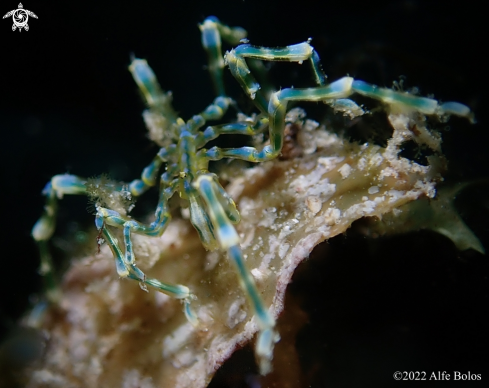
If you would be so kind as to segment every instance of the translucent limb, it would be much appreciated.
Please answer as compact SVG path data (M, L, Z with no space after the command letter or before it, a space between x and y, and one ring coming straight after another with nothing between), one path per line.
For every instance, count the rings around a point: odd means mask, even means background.
M40 266L39 273L43 276L48 299L55 300L59 295L57 284L55 277L51 254L47 243L54 233L56 225L56 219L58 206L57 201L65 195L73 195L86 194L85 179L72 175L65 174L54 176L45 186L42 193L46 197L46 201L43 214L33 227L31 234L38 244L40 252Z
M317 85L324 85L326 77L321 68L318 54L308 42L298 44L284 47L285 48L271 48L257 47L246 44L241 45L226 53L225 57L225 61L234 77L235 77L243 89L251 98L257 107L262 113L266 113L268 104L266 99L260 91L261 87L251 73L247 64L245 58L273 61L288 61L301 63L306 60L311 60L312 67Z
M180 182L177 178L167 187L161 187L159 201L155 213L155 221L148 225L123 217L119 212L109 209L97 206L96 224L99 231L103 225L109 225L121 228L128 233L133 232L150 236L161 236L171 218L168 206L168 200L174 193L177 189ZM133 255L132 250L128 253L126 250L126 255Z
M37 241L46 241L50 239L54 233L56 221L57 209L57 200L62 198L65 195L75 195L86 194L85 179L73 175L66 174L62 175L56 175L47 183L42 192L43 195L46 196L46 203L44 208L44 212L40 219L37 221L32 230L32 236Z
M145 59L134 58L129 68L134 80L138 86L150 108L154 108L161 112L164 116L174 122L175 122L178 117L171 104L171 93L165 93L161 88L153 71Z
M256 47L246 44L240 46L226 53L225 60L231 72L240 84L245 92L254 100L256 106L264 113L269 113L269 123L270 145L265 147L260 151L252 147L245 147L234 149L222 149L215 147L205 152L205 156L210 160L218 160L224 158L232 158L241 159L253 162L260 162L275 158L282 150L286 108L289 100L314 101L323 101L331 104L337 99L344 99L355 93L380 100L386 104L397 105L418 111L425 114L436 114L440 116L454 114L474 120L469 108L462 104L451 102L445 103L440 105L436 100L412 95L408 93L397 92L387 88L381 88L349 77L345 77L326 86L324 85L325 77L320 67L319 57L309 42L306 42L281 48L272 48ZM260 90L260 86L251 73L246 62L245 58L250 58L271 61L288 61L301 63L305 60L310 59L318 87L302 89L287 88L273 94L268 104Z
M126 259L119 247L115 239L110 232L102 222L103 225L97 224L108 244L113 254L115 260L117 273L122 278L127 278L136 280L145 284L161 292L178 299L184 299L192 297L188 288L188 287L181 285L174 285L163 283L156 279L145 277L147 276L141 276L142 272L138 269L135 270L134 265L126 263Z
M132 195L137 196L141 195L156 184L156 180L160 169L163 163L167 162L171 156L175 154L176 150L176 145L171 145L173 146L161 148L151 163L145 168L141 174L141 179L132 181L129 185L129 189Z
M178 115L172 107L172 96L170 92L166 93L163 91L158 83L154 73L145 60L141 59L133 58L129 69L145 100L148 105L149 109L143 112L143 117L149 132L149 137L160 146L170 146L178 137Z
M219 248L218 242L216 239L214 227L207 211L206 210L204 202L196 190L190 190L189 188L187 196L190 204L190 220L192 224L197 231L200 239L206 250L214 250Z
M234 103L232 99L227 97L219 96L202 112L198 115L194 115L187 123L184 127L190 132L194 134L199 134L198 130L205 125L206 121L213 120L218 120L222 118L227 111L230 105Z
M216 147L206 151L205 156L211 160L218 160L226 157L246 160L252 162L259 162L272 159L278 155L282 148L285 123L285 117L288 101L329 101L348 97L354 93L358 93L373 98L378 99L387 104L402 106L409 109L413 109L425 114L431 114L446 115L453 114L472 119L472 114L469 108L462 104L452 102L439 105L436 100L412 95L370 85L362 81L356 81L350 77L344 77L328 85L312 88L297 89L293 88L287 88L272 94L268 106L270 145L265 147L260 151L252 147L248 147L223 149Z
M240 239L232 223L239 222L239 216L234 203L217 181L216 177L212 174L201 174L196 179L194 185L204 200L207 208L209 216L215 229L215 233L220 247L227 252L229 257L234 264L237 271L240 284L250 302L258 323L260 330L256 346L255 352L259 361L261 373L266 375L271 369L271 360L273 356L274 343L278 341L279 337L275 330L275 321L266 308L258 290L256 287L254 280L246 266L240 246Z
M219 96L200 114L205 121L212 120L217 120L221 119L226 112L229 106L233 100L227 97Z
M169 186L160 188L160 199L155 214L155 221L148 225L132 220L128 220L115 211L99 207L97 208L96 225L97 229L103 234L111 250L115 260L117 273L120 277L132 279L175 298L184 300L184 312L187 318L193 325L197 325L197 318L191 310L189 305L192 296L188 287L181 285L174 285L162 282L156 279L147 277L136 265L131 236L131 232L153 236L159 236L163 233L171 218L168 206L168 200L174 193L180 181L175 179ZM121 227L123 231L125 250L124 255L113 237L107 227L107 225Z
M96 225L97 229L102 232L114 256L117 272L120 277L133 279L152 287L159 291L179 299L190 298L190 293L187 287L180 285L172 285L158 281L157 279L149 278L136 266L135 259L131 237L131 232L152 236L159 236L163 233L171 218L168 207L168 198L173 195L179 182L176 179L173 184L165 190L162 191L155 215L156 219L150 225L146 225L139 222L122 217L118 212L112 210L99 207L97 208ZM123 229L125 254L123 254L116 241L107 228L107 225L119 227Z
M351 89L351 93L356 93L380 100L386 104L397 105L401 105L418 111L424 114L431 115L435 114L440 116L447 115L455 115L466 118L473 121L473 115L468 107L462 104L455 102L448 102L440 104L436 100L428 98L416 96L405 92L400 92L394 91L388 88L381 88L359 80L352 81Z
M140 196L155 184L153 181L146 179L146 184L144 180L136 179L129 184L129 189L132 195L136 196ZM160 180L160 192L164 192L165 188L173 179L178 173L178 164L167 165L167 171L161 175ZM147 183L154 183L150 184ZM151 165L146 168L151 166Z
M202 35L202 44L208 56L208 69L214 85L214 90L218 96L225 96L225 91L223 79L223 72L224 64L221 46L221 37L230 44L234 45L238 44L241 39L245 38L247 34L245 30L239 27L231 28L223 24L215 17L212 16L205 19L203 24L199 25Z
M304 98L307 94L302 92L301 100L313 101L325 98L314 98L314 96L323 94L322 87L325 82L325 76L321 69L318 55L309 42L305 42L277 49L273 48L255 47L245 44L239 46L227 53L225 59L233 75L251 98L256 100L255 103L262 112L266 112L266 101L259 91L260 86L251 73L244 58L251 58L270 61L289 61L301 63L310 58L316 82L321 87L313 89L307 89L311 94L310 98ZM456 115L473 120L473 117L468 107L462 104L454 102L448 102L440 105L436 100L417 96L371 85L359 80L354 80L349 77L344 77L352 80L351 85L342 96L332 98L345 98L354 93L358 93L373 98L378 99L387 104L397 104L405 106L425 114Z
M236 134L252 136L262 132L267 128L268 122L268 118L262 117L253 125L245 123L235 123L212 126L207 127L203 132L198 133L196 140L196 148L199 148L203 146L208 142L216 138L222 134Z

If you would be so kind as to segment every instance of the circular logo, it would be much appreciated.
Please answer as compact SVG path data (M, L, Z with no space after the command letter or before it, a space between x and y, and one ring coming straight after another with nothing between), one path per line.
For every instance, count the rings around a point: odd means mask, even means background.
M27 23L28 19L28 15L25 9L18 9L14 11L13 16L13 21L16 26L21 28L25 26Z

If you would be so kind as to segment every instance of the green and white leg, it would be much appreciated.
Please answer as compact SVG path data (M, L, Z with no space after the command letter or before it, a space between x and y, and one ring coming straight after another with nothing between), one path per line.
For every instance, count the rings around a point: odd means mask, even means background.
M209 126L203 131L198 134L196 140L196 147L199 148L203 146L208 142L215 139L223 134L237 134L242 135L253 136L262 132L267 129L268 123L268 117L259 116L256 122L252 125L247 123L243 123L239 122L214 126Z
M66 174L54 176L45 186L42 193L46 198L46 202L44 208L44 212L40 218L33 227L31 233L34 239L38 244L40 252L40 273L44 278L47 296L52 300L58 297L57 283L54 275L54 271L51 254L48 246L48 242L53 235L55 230L58 207L58 199L62 199L64 195L75 195L86 194L85 179L74 175Z
M161 236L165 229L171 218L168 206L168 198L172 196L177 187L178 181L174 180L175 183L166 190L162 190L160 194L160 199L155 214L155 220L150 225L146 225L137 221L122 216L119 212L99 206L95 209L97 210L95 225L100 232L108 226L114 226L122 229L124 238L125 252L123 259L126 269L140 281L144 281L145 276L136 266L134 253L131 238L131 232L152 236ZM127 277L127 274L122 277Z
M182 300L184 304L184 312L189 322L190 322L195 326L198 324L196 316L190 309L190 302L192 298L190 291L187 286L175 284L175 285L164 283L156 279L147 277L143 272L136 267L133 258L133 262L128 262L126 257L119 248L118 244L102 220L101 224L97 225L111 250L115 260L117 273L122 278L127 278L135 280L139 282L142 289L147 291L146 285L170 296ZM100 219L97 219L96 223L100 223Z
M171 93L166 93L162 90L152 69L144 59L133 58L129 70L143 95L150 109L158 112L167 120L172 123L176 122L178 115L173 108L171 104L172 100Z
M223 158L230 158L241 159L253 162L259 162L272 159L278 155L282 149L287 105L288 101L332 101L345 98L355 93L359 93L368 97L378 99L387 104L395 105L420 112L424 114L435 114L440 116L457 115L472 120L473 116L469 108L462 104L454 102L439 104L436 100L393 91L386 88L379 88L368 84L362 81L356 81L350 77L344 77L328 85L312 88L299 89L287 88L272 94L268 105L270 145L266 146L260 151L252 147L222 149L218 147L214 147L206 151L205 155L210 160L219 160Z
M245 38L247 34L245 30L239 27L229 27L223 24L215 17L212 16L205 19L203 23L199 26L202 36L202 44L208 56L208 69L213 82L215 91L218 96L226 96L224 85L223 74L224 62L222 52L221 43L221 38L230 44L235 45Z
M268 102L261 92L261 87L252 74L246 62L246 58L263 60L268 61L281 61L296 62L301 64L305 61L310 60L316 83L321 86L325 84L326 80L326 76L322 70L318 54L308 42L287 46L283 48L272 48L258 47L247 44L240 45L234 49L226 53L224 62L228 65L231 72L243 89L250 97L258 108L263 113L267 113Z
M161 148L150 164L144 168L141 174L141 179L136 179L129 184L129 190L133 196L140 196L156 184L158 175L163 163L167 162L168 158L176 152L176 146L172 144L172 146ZM174 175L170 175L177 171L178 166L174 165L169 165L167 168L167 172L162 175L160 182L167 184L172 180Z
M262 112L268 112L271 125L275 128L284 127L276 122L282 115L283 108L291 100L314 101L322 101L327 102L346 98L355 93L379 100L390 105L398 105L430 115L435 114L441 116L456 115L473 120L472 114L467 106L454 102L439 104L436 100L417 96L404 92L399 92L386 88L381 88L350 77L345 77L329 85L325 85L325 77L321 69L318 55L308 41L298 44L276 49L252 46L247 44L241 45L227 53L225 59L233 75ZM301 63L305 60L311 59L313 71L318 87L303 89L285 89L273 94L269 102L266 102L260 91L260 86L252 75L246 62L245 58L251 58L268 61L288 61Z
M131 233L143 234L149 236L161 236L171 219L171 217L168 206L168 200L174 193L179 183L179 180L174 180L170 186L160 189L160 199L155 214L155 220L150 225L146 225L137 221L125 218L115 211L101 207L97 207L96 224L97 228L106 240L113 254L116 264L116 270L120 277L132 279L138 281L143 289L146 290L146 285L175 298L184 300L185 308L185 314L191 323L196 324L196 318L190 310L189 305L191 297L190 291L187 286L167 284L153 278L149 278L137 267L131 237ZM125 250L124 255L117 243L106 226L113 226L122 228Z
M41 193L46 197L46 203L44 208L44 212L40 219L37 221L32 230L32 236L37 241L46 241L51 238L55 230L57 210L57 200L62 199L64 195L77 195L86 194L86 179L74 175L66 174L54 176L46 185Z
M429 115L447 116L454 115L466 118L473 121L473 114L467 106L457 102L448 102L440 104L438 101L429 98L416 96L405 92L398 92L388 88L381 88L359 80L353 80L351 86L351 94L356 93L372 98L377 99L389 105L399 105Z
M188 120L186 125L188 130L193 134L197 134L199 129L205 125L206 121L213 120L220 120L224 115L227 111L230 105L235 103L230 97L219 96L215 98L213 102L202 112L198 115L194 115L190 120Z
M256 344L255 352L259 362L261 374L267 374L271 369L271 361L273 357L273 351L274 345L279 339L278 333L275 330L275 321L268 310L265 306L252 276L246 266L240 246L240 240L233 223L239 222L239 214L232 199L227 195L213 174L202 174L197 177L194 186L199 192L205 202L209 216L214 226L216 235L220 248L227 252L228 256L235 265L240 283L251 304L254 313L259 327L259 332Z

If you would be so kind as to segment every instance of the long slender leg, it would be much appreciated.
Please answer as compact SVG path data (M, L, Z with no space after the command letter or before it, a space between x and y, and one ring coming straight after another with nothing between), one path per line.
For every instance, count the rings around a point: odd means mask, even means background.
M192 325L197 326L198 323L197 318L190 308L190 301L192 298L189 288L183 285L163 283L156 279L144 276L141 278L139 273L134 272L134 267L127 264L123 254L118 245L116 240L113 237L102 221L100 228L103 235L107 241L115 259L117 272L120 277L132 279L149 286L172 297L183 300L184 306L184 312L188 320ZM139 269L138 271L142 273Z
M230 105L234 103L232 99L228 97L220 96L214 99L214 100L204 111L197 115L194 115L191 119L187 121L186 126L188 130L192 133L197 134L199 129L205 125L206 121L213 120L218 120L222 118L227 111Z
M143 116L148 132L149 138L160 146L169 146L175 142L178 138L179 128L179 119L178 115L172 106L172 94L163 91L160 86L153 71L146 61L142 59L133 58L129 69L145 100L149 108L143 112Z
M160 196L155 213L155 220L150 225L146 225L137 221L123 217L119 212L98 206L97 208L96 223L98 229L101 230L102 226L109 225L123 229L125 235L126 247L126 257L128 263L132 263L133 259L132 244L130 244L130 232L152 236L161 236L171 218L168 206L168 200L174 193L177 189L180 183L178 179L174 179L168 187L163 187L160 191Z
M147 277L136 265L134 253L131 238L131 232L153 236L159 236L163 233L171 218L168 206L168 200L174 193L180 183L178 179L174 180L165 188L165 178L161 177L160 197L155 214L155 221L148 225L132 220L128 220L115 211L99 207L97 208L96 225L106 239L115 259L117 271L120 277L125 277L138 281L142 284L149 286L161 292L176 298L184 300L184 311L188 319L193 325L197 325L197 319L189 307L191 296L189 288L182 285L174 285L162 282L156 279ZM123 231L125 250L124 255L108 229L107 225L121 227Z
M268 373L271 369L271 360L273 356L273 351L274 343L278 341L279 337L275 330L275 321L266 308L260 295L256 287L254 280L246 266L240 246L240 239L232 223L239 221L239 215L232 200L226 195L213 174L201 174L195 181L194 186L199 192L206 204L208 209L208 213L216 230L216 234L220 247L227 252L229 257L234 264L238 274L239 281L249 300L256 317L260 330L255 351L259 361L262 375Z
M289 61L301 63L305 60L310 59L318 88L302 89L307 92L295 94L291 92L291 99L313 101L347 97L355 92L373 98L378 99L387 104L397 104L405 106L425 114L456 115L473 120L472 114L467 106L454 102L439 104L436 100L417 96L407 93L399 92L386 88L380 88L359 80L354 80L349 77L342 78L351 80L348 90L344 89L344 94L339 97L328 97L328 90L323 90L325 77L321 69L318 54L308 42L307 42L276 49L260 47L255 47L245 44L237 47L226 54L226 62L229 66L231 72L245 91L252 99L256 98L256 104L261 111L265 113L267 105L260 93L260 86L253 77L244 58L252 58L270 61ZM285 102L285 95L289 89L283 89ZM268 113L270 113L270 106L268 106Z
M453 114L473 120L473 116L468 107L460 103L450 102L439 104L436 100L412 95L408 93L397 92L387 88L380 88L349 77L342 78L326 86L324 85L325 77L320 67L319 57L308 41L298 44L276 49L271 48L255 47L247 44L241 45L227 53L225 59L233 75L262 112L267 112L269 116L270 145L259 151L252 147L244 147L236 149L220 149L216 147L206 151L206 156L211 160L218 160L224 157L242 159L254 162L269 160L277 156L282 147L286 108L288 101L295 100L328 102L348 97L352 94L357 93L380 100L386 104L397 105L413 109L425 114L436 114L440 116ZM260 86L251 73L244 58L251 58L272 61L289 61L301 63L310 58L318 87L302 89L287 88L273 94L268 103L260 92Z
M146 225L134 220L129 220L121 216L118 212L101 207L97 207L96 225L106 238L115 258L117 271L120 277L128 277L139 281L177 298L187 298L189 295L188 288L183 286L172 286L147 277L141 270L137 268L131 238L131 232L151 236L159 236L163 233L171 218L168 206L168 200L173 194L177 188L179 181L175 179L172 184L160 193L160 199L155 214L156 220L149 225ZM123 254L115 240L111 235L107 227L109 225L119 227L123 229L124 242L125 248L125 254Z
M241 45L226 53L225 61L234 77L235 77L243 89L251 98L262 113L267 113L268 102L260 91L260 85L252 75L244 58L248 58L272 61L285 61L302 63L303 61L310 60L317 85L325 85L326 76L321 68L318 54L308 42L298 44L289 46L282 48L271 48L257 47L247 44Z
M150 164L145 168L141 174L141 179L136 179L129 184L129 189L132 195L139 196L155 185L159 171L163 163L167 162L170 156L174 155L176 151L176 146L170 146L172 147L161 148ZM173 164L168 167L166 173L162 175L162 182L169 183L174 175L172 175L176 170L177 166Z
M455 115L466 118L472 121L474 120L472 113L468 107L458 102L448 102L440 104L439 102L433 99L422 97L412 95L412 94L394 91L388 88L381 88L359 80L353 80L351 87L351 91L368 97L377 99L387 104L396 105L402 105L418 111L424 114L431 115L435 114L440 116L449 115Z
M171 104L171 93L165 93L161 88L153 71L146 61L147 60L134 58L133 59L129 68L134 80L141 91L150 109L156 109L168 119L172 122L176 122L178 116Z
M179 299L184 299L190 297L190 291L186 286L180 285L172 285L161 282L155 279L149 278L145 276L141 278L138 271L134 272L134 268L130 267L125 258L116 241L106 226L102 224L101 229L102 233L106 240L113 254L116 264L116 269L119 276L123 278L127 277L144 283L158 290L159 291Z
M202 25L199 26L202 34L202 44L208 56L208 67L214 86L215 91L218 96L226 96L223 79L223 73L224 63L221 46L221 37L230 44L234 45L238 44L241 39L245 38L247 34L245 30L239 27L232 28L223 24L215 17L212 16L205 19Z
M46 241L50 239L55 229L57 210L57 200L62 199L64 195L77 195L86 194L85 179L74 175L65 174L54 176L46 185L41 193L46 197L45 209L44 213L34 226L32 230L32 236L37 241Z
M31 233L34 239L38 243L40 254L40 268L39 272L44 276L45 287L48 298L52 300L58 298L59 294L50 252L48 242L55 230L58 205L57 202L65 195L77 195L86 194L85 179L74 175L65 174L55 176L47 183L42 192L46 197L46 201L43 214L33 227Z
M210 141L216 138L222 134L236 134L252 136L262 132L267 129L268 121L268 117L259 117L255 124L240 123L240 122L207 127L204 131L197 134L196 141L196 149L200 148Z

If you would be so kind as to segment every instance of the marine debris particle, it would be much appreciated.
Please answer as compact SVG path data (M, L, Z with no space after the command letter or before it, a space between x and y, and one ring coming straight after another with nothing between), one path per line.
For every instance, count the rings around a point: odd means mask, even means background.
M197 235L186 219L173 220L161 238L133 235L138 266L150 276L169 282L188 285L195 297L191 305L199 319L199 327L194 327L185 319L180 302L154 291L142 292L135 282L118 279L114 273L112 254L106 245L100 255L74 262L64 278L62 299L59 306L48 311L42 328L48 335L45 355L27 373L27 387L158 387L162 386L199 388L207 385L218 368L238 347L250 341L258 329L231 263L219 252L206 252ZM309 122L304 144L298 144L305 150L315 149L314 153L305 152L301 158L271 161L243 171L233 179L226 189L236 202L243 220L236 226L241 238L244 257L265 302L276 318L283 309L285 290L297 265L321 242L345 231L353 221L365 216L380 216L422 196L432 198L435 194L435 181L440 178L437 168L444 164L431 156L427 167L399 156L401 144L410 140L426 144L436 152L439 148L439 137L428 136L423 116L415 113L390 113L389 119L394 131L385 148L376 145L351 143Z

